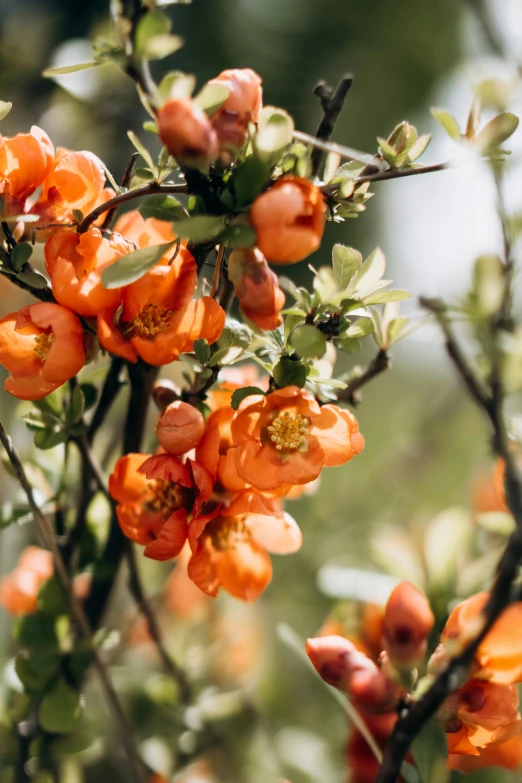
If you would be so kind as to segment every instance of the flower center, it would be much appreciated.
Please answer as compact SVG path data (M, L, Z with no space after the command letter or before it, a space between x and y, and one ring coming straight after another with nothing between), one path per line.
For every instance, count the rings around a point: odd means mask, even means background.
M309 420L305 417L299 414L292 416L289 412L284 412L273 420L272 424L267 428L271 442L273 443L277 451L282 452L286 452L295 451L306 444L306 438L309 434Z
M151 339L158 333L170 326L170 321L173 311L163 308L156 304L147 304L133 320L123 325L122 332L127 339L134 337L139 337L145 339Z
M234 548L237 544L250 540L251 536L242 517L217 517L208 525L207 529L211 539L213 547L218 550L225 550L230 548Z
M34 337L35 346L33 350L38 359L42 362L45 362L48 356L51 346L54 341L54 336L51 331L51 333L45 333L45 332L38 335Z
M149 485L152 495L147 501L146 505L149 510L161 513L167 517L176 510L187 504L188 498L188 493L186 488L176 482L159 479Z

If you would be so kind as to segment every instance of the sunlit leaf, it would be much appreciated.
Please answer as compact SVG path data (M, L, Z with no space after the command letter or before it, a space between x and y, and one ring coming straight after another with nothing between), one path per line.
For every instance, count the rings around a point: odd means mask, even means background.
M149 271L175 243L171 242L160 245L143 248L120 257L112 264L103 271L101 279L104 287L108 289L118 288L136 281Z

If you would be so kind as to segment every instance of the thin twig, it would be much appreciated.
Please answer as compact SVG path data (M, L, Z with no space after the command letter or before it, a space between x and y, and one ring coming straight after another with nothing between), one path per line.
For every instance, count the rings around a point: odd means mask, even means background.
M319 82L314 90L314 94L319 97L323 111L323 116L316 132L316 138L320 140L327 141L331 138L337 119L344 105L345 99L353 83L354 77L350 74L346 74L342 78L335 91L324 81ZM317 176L324 158L324 151L318 147L314 147L311 157L312 169L312 176Z
M414 168L401 169L399 170L389 169L372 174L364 175L355 178L356 184L369 183L404 178L419 175L438 172L447 170L453 166L450 161L440 163L422 166L418 166Z
M136 164L140 154L137 151L132 154L129 163L122 177L120 184L123 189L128 189L133 177ZM100 229L103 233L109 230L118 208L118 206L114 206L108 211Z
M343 158L359 161L381 170L386 165L372 155L347 146L338 144L330 141L323 141L309 134L299 131L293 131L293 139L310 145L325 152L330 152L337 153Z
M377 376L388 369L390 365L390 358L388 354L384 349L380 349L376 356L372 360L363 372L349 382L347 387L340 392L337 397L338 402L346 402L355 407L360 403L359 390Z
M222 269L225 256L225 247L221 244L218 248L216 256L216 262L213 276L211 289L210 294L211 298L215 298L220 286L221 281Z
M101 657L92 640L92 630L85 612L81 603L74 594L73 584L62 557L50 525L38 506L34 497L33 492L20 459L13 446L12 441L0 422L0 439L3 445L32 511L40 533L45 544L52 554L56 571L70 600L71 612L81 628L89 644L95 667L100 678L107 701L111 709L115 721L119 727L122 743L125 748L134 779L139 783L143 783L146 779L143 765L133 741L132 731L129 725L111 681L110 676Z

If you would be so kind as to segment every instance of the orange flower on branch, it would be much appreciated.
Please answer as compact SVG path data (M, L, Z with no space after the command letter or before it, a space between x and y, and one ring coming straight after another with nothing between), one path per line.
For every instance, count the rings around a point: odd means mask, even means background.
M302 260L318 249L324 232L326 209L325 201L320 189L307 180L299 177L289 175L281 178L268 190L259 196L254 202L250 211L250 220L257 233L257 244L259 249L270 263L279 264L291 264Z
M277 502L252 491L246 491L236 496L228 506L219 507L209 514L193 519L189 526L188 535L193 554L188 566L188 575L207 595L216 596L221 587L238 599L250 602L256 600L271 580L272 570L269 552L276 554L289 554L298 550L302 542L301 533L295 521L287 514L281 511Z
M23 213L25 209L25 200L40 186L51 169L54 155L54 148L47 134L37 126L33 126L29 134L18 134L14 137L10 138L0 136L0 192L4 199L4 216L11 216Z
M203 110L189 98L176 98L165 103L159 110L157 116L159 136L171 155L182 164L198 168L204 167L217 158L219 146L217 135L209 119Z
M144 248L164 244L170 242L175 242L176 238L171 222L150 218L144 219L138 210L131 210L118 218L114 226L114 233L119 233L126 239L135 244L137 248ZM175 248L170 252L174 254Z
M121 289L108 290L102 285L101 278L102 272L118 258L134 250L130 242L115 234L106 240L99 229L93 228L82 234L75 233L65 229L60 229L47 240L44 249L47 270L51 278L53 293L58 302L84 317L94 317L103 310L110 307L116 308L121 301Z
M426 653L427 647L427 638L433 627L435 619L427 599L423 593L406 580L396 586L392 592L385 607L383 623L383 640L385 648L392 662L399 667L411 668L420 662Z
M249 123L257 121L262 104L262 79L250 68L245 69L231 69L223 71L215 78L209 81L209 85L222 85L228 89L229 93L227 99L221 107L211 118L211 123L218 136L221 147L241 148L247 139Z
M237 473L247 482L261 490L273 490L285 484L305 484L317 478L323 467L338 466L350 460L364 448L364 438L359 432L357 420L350 412L330 404L321 407L310 393L294 386L289 386L264 396L252 395L242 400L232 425L232 437L237 449Z
M232 283L241 308L246 317L261 329L269 331L273 330L280 326L283 320L280 313L285 303L285 295L279 286L277 276L269 267L262 253L256 249L234 250L230 255L228 263L228 271L229 279Z
M225 321L225 312L212 297L204 296L196 300L191 299L197 287L197 273L196 262L188 250L182 248L171 263L161 261L140 279L125 288L121 294L123 307L117 324L116 313L119 302L102 311L98 318L98 336L101 344L105 349L130 361L136 362L139 356L149 364L160 366L174 361L181 353L192 351L195 339L204 338L211 344L217 340L223 329Z
M52 556L50 552L35 546L29 546L23 552L15 569L0 581L0 604L11 614L16 615L29 613L37 611L37 600L40 587L52 577L54 570Z
M77 317L64 307L53 303L39 303L22 308L19 312L9 313L0 320L0 363L12 374L5 380L4 389L19 399L32 400L39 399L49 394L78 373L85 363L85 355L82 325Z

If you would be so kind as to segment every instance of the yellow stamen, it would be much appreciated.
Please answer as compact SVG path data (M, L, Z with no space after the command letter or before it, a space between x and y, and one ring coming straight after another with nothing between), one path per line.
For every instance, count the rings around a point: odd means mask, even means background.
M34 337L35 346L33 350L37 357L41 362L45 362L48 356L51 346L54 341L54 336L51 331L51 333L42 333Z
M271 441L277 451L282 453L294 451L305 445L307 436L310 434L309 427L309 420L300 414L293 416L288 412L284 412L276 417L267 429Z
M140 337L144 339L151 339L158 333L170 326L170 319L174 311L163 308L156 304L147 304L141 311L132 321L122 324L122 332L127 339L134 337Z
M243 518L239 517L218 517L210 523L207 529L211 537L212 543L215 549L222 551L230 548L234 548L237 544L249 541L251 537L250 532L246 526Z
M147 508L152 511L156 511L168 516L174 511L185 505L187 501L187 490L177 482L166 480L157 480L153 483L149 484L149 489L153 492L153 497L147 500Z

